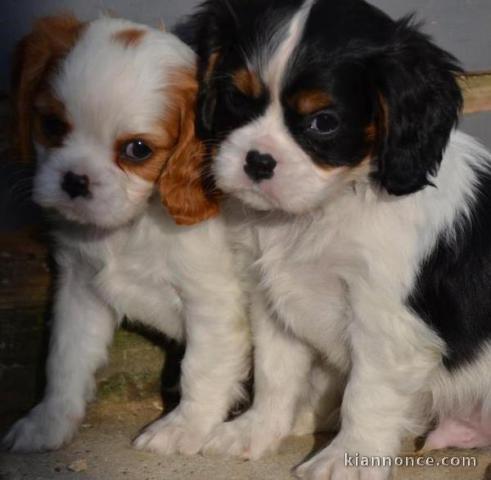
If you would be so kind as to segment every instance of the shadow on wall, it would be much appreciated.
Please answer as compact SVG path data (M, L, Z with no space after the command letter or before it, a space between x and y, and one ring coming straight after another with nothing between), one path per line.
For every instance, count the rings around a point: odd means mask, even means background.
M4 95L0 99L0 158L2 159L0 165L0 233L5 231L18 229L29 224L38 223L40 218L40 209L35 206L31 200L32 188L32 179L34 171L34 165L22 165L18 163L12 158L11 151L11 126L10 103L8 97Z

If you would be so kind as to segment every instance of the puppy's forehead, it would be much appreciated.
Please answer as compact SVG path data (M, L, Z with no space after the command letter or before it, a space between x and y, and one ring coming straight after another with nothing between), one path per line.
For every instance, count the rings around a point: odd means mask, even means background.
M278 52L288 40L290 45L292 45L291 33L292 25L298 17L306 17L299 12L308 10L313 0L270 0L265 2L260 0L253 0L249 2L243 2L231 7L237 9L234 14L236 19L237 38L234 39L233 49L247 67L260 73L266 78L273 69L277 69L277 65L270 64L274 59L278 60Z
M249 68L259 73L262 79L269 87L280 82L285 86L285 81L290 81L304 70L329 66L336 63L343 54L364 44L382 45L392 32L393 22L384 12L361 0L308 0L279 3L274 0L263 2L264 14L248 29L241 28L239 36L242 40L241 49L245 57L245 62ZM239 12L239 18L247 17L246 12Z
M162 117L166 102L164 90L173 80L175 73L194 67L194 54L189 48L172 35L123 20L108 18L102 18L89 24L73 49L64 60L52 82L56 96L65 104L67 111L75 124L83 128L99 128L103 124L114 129L121 128L145 129Z

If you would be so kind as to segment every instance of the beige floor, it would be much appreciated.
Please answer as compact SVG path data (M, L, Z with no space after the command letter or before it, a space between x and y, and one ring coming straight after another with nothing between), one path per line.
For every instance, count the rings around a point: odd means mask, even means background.
M130 440L143 425L159 415L160 407L158 400L150 400L121 403L99 402L91 407L87 418L74 442L63 450L54 453L22 455L0 454L0 480L21 480L25 479L46 480L193 480L285 480L292 478L291 469L312 451L316 443L313 437L300 438L288 440L278 454L257 462L248 462L226 458L182 457L161 457L148 453L136 451L131 448ZM454 451L438 453L435 457L436 463L445 455L459 456L477 455L479 465L475 468L407 468L396 471L395 480L491 480L491 452L471 452Z

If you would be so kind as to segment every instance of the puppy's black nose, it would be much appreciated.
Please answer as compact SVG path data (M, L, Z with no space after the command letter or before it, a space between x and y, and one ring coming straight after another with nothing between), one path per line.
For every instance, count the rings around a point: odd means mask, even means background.
M277 164L276 160L270 154L262 154L255 150L253 150L248 152L246 159L246 163L244 167L245 172L253 181L258 182L272 178L274 174L274 170Z
M64 191L73 199L78 197L82 197L86 198L90 196L89 185L89 179L87 175L79 175L69 171L64 175L61 186Z

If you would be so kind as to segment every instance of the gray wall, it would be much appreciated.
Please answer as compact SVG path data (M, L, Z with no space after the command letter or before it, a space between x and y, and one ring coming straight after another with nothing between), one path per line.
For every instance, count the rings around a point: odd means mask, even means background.
M433 35L439 45L450 51L460 59L467 70L491 70L491 0L370 0L373 4L384 10L394 17L399 17L408 13L416 12L416 18L424 21L424 30Z
M440 45L452 52L463 61L466 68L470 70L478 70L491 69L491 0L372 0L372 3L383 9L393 16L397 17L413 11L417 13L417 17L425 21L427 31L432 34ZM10 52L20 36L28 32L34 18L60 11L72 11L83 19L92 19L104 10L111 10L123 16L142 22L156 25L160 19L164 19L165 23L170 26L182 15L190 12L200 0L24 0L2 0L2 11L0 23L0 70L2 74L2 84L4 88L7 75Z

